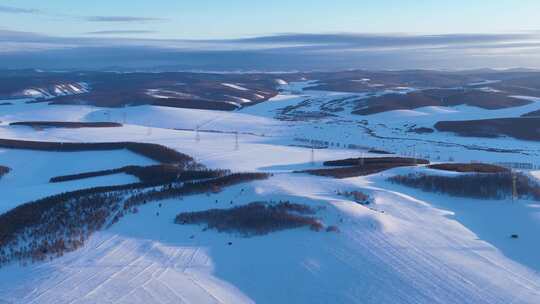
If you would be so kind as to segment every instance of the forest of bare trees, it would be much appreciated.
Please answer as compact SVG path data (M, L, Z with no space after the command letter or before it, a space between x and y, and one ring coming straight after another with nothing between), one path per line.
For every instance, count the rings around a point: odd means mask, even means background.
M15 261L37 261L62 255L79 248L92 233L114 224L127 214L135 212L137 206L151 202L201 193L218 192L224 187L253 180L267 178L268 174L258 173L235 173L215 178L157 185L144 182L125 185L92 188L58 194L21 205L0 216L0 266Z
M5 166L1 166L0 164L0 178L10 172L10 168Z
M310 170L299 171L296 173L306 173L319 176L324 176L338 178L348 178L373 174L397 167L410 166L415 166L419 164L429 164L429 161L422 159L395 157L376 157L372 158L353 158L323 162L324 166L333 167L333 168L310 169Z
M170 148L158 144L129 142L117 142L95 143L52 142L29 141L6 139L0 139L0 147L2 148L46 151L65 152L88 151L101 151L126 149L137 154L141 155L161 163L176 164L184 168L198 169L194 167L201 166L195 162L193 158L187 155Z
M219 177L231 173L227 170L211 170L207 169L193 170L185 170L175 165L167 164L160 164L162 165L140 166L126 166L114 169L86 172L76 174L52 177L50 180L51 183L57 183L78 180L82 179L109 175L123 173L135 176L143 183L156 183L161 184L173 182L195 180Z
M219 232L238 233L245 237L249 237L259 235L263 235L277 231L302 227L308 227L312 230L319 231L323 229L323 225L318 219L312 216L319 210L310 206L294 203L287 201L281 201L279 202L253 202L246 205L234 207L229 209L211 209L206 211L181 213L176 216L175 223L183 225L190 224L201 224L205 225L205 229L213 229Z
M487 173L464 174L456 176L450 176L430 175L423 173L413 173L405 175L399 175L388 178L391 182L419 189L428 192L432 192L446 194L453 196L474 198L481 199L493 199L500 200L509 198L514 195L514 184L517 197L528 199L540 200L540 185L525 174L519 173L513 173L508 171L501 173Z
M0 266L18 260L23 263L55 257L74 250L81 246L92 233L115 223L126 214L136 212L137 206L155 201L201 193L219 192L222 188L240 183L267 178L269 174L259 173L232 173L227 170L211 170L198 163L190 156L157 144L126 142L98 143L65 143L24 141L0 139L0 147L7 148L65 152L126 149L157 161L162 164L149 166L128 166L116 169L83 173L67 176L52 177L51 182L60 182L119 173L127 173L137 177L139 182L129 184L89 188L54 195L23 204L5 213L0 215ZM8 167L0 167L0 175L9 171Z

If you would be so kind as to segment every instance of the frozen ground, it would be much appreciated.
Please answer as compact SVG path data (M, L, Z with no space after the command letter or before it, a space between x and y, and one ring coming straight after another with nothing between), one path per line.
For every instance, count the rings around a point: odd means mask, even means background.
M499 153L466 147L472 145L487 147L505 145L524 150L537 150L536 144L505 139L471 142L452 136L440 139L407 134L396 130L395 139L379 138L392 134L388 125L398 126L411 119L419 124L443 117L464 119L464 114L451 114L457 111L477 115L504 115L488 111L461 107L446 109L418 109L429 114L410 117L399 111L372 117L352 116L348 107L334 116L308 121L275 120L282 108L313 100L307 107L315 111L320 105L352 94L300 91L305 84L283 84L286 92L267 102L235 112L174 109L150 106L109 109L20 103L0 108L0 138L58 141L139 141L160 143L191 155L209 167L228 168L237 171L266 171L276 173L271 179L231 187L218 194L196 196L146 205L111 228L95 234L83 248L52 261L24 266L12 265L0 269L0 302L15 303L490 303L538 303L540 299L540 276L538 203L522 201L517 203L454 199L441 195L433 195L386 183L388 175L426 169L401 168L367 177L338 180L289 173L297 169L311 167L311 149L297 146L296 138L318 139L340 144L340 148L314 150L315 166L324 160L366 155L366 151L342 149L343 144L356 144L423 156L428 153L443 160L453 157L461 160L520 161L535 157L517 153ZM62 153L0 150L0 164L14 169L0 180L0 202L0 211L5 211L28 200L62 191L97 185L127 183L131 177L119 175L54 185L46 183L51 176L153 162L126 151ZM340 233L315 232L299 229L250 238L201 230L199 226L179 226L172 222L178 212L230 207L258 200L277 200L281 199L325 207L318 215L326 225L338 225ZM125 122L124 127L105 129L47 129L40 131L25 127L8 127L7 123L19 120L67 120L100 121L105 119ZM375 203L366 207L336 195L334 191L359 189L373 196ZM375 128L375 135L366 132L361 123L366 118L371 126L386 124ZM519 241L508 238L512 233L520 233ZM436 141L452 140L449 146ZM514 108L515 114L527 110ZM200 141L195 140L198 127ZM237 149L235 132L239 132Z

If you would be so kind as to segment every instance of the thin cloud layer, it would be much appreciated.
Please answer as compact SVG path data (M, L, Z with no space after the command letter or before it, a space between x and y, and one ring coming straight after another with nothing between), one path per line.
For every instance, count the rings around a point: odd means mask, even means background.
M375 35L359 34L289 34L241 39L218 40L146 39L129 36L151 32L144 30L120 30L112 29L86 33L97 37L56 37L16 31L0 30L0 67L27 67L31 63L40 67L60 65L64 68L119 66L140 67L176 67L182 69L200 69L223 70L233 69L290 70L362 68L381 69L428 68L531 67L540 68L540 33L492 34L416 35L404 34ZM53 56L59 60L50 61Z
M84 33L87 35L121 35L126 34L130 35L139 34L147 34L156 33L156 31L146 30L105 30L101 31L96 31Z
M156 22L165 21L168 19L152 17L128 16L87 16L65 15L56 15L47 13L37 9L29 8L24 8L16 7L12 6L0 5L0 13L13 14L34 14L48 16L53 16L57 18L61 17L68 18L74 18L89 22L119 23L137 23Z
M377 35L371 34L355 34L343 33L341 34L285 34L233 40L239 43L268 43L291 44L301 43L310 44L327 44L372 46L407 45L438 44L472 43L485 42L495 42L508 41L533 38L538 35L526 33L516 34L457 34L435 35L420 35L398 34Z
M20 14L32 14L40 12L38 11L40 10L34 9L30 9L14 7L10 6L0 5L0 13Z
M84 17L84 20L91 22L110 22L117 23L115 22L124 23L151 22L164 21L167 19L159 18L148 17L128 16L87 16L89 17Z
M358 34L291 34L259 37L243 39L211 40L163 39L153 39L131 38L121 41L126 44L170 48L181 48L190 47L203 50L243 49L264 50L280 49L292 51L321 50L381 49L396 48L467 48L471 47L478 48L508 48L512 46L534 46L540 43L540 33L518 33L516 34L461 34L439 35L415 35L399 34L380 35ZM110 47L111 41L82 37L57 37L28 32L0 30L0 41L17 41L59 43L69 42L84 46L90 43L96 46ZM122 34L140 34L155 33L150 30L112 29L84 33L97 35ZM113 22L135 22L135 20L161 20L153 18L123 17L90 17L102 20L117 20Z

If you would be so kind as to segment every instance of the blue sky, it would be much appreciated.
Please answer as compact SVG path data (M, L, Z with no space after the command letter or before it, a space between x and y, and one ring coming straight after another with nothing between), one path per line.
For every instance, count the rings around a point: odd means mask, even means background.
M271 70L368 68L373 69L407 69L411 68L462 69L493 67L499 68L516 67L540 68L540 0L274 0L270 1L244 0L102 0L83 1L74 0L0 0L0 68L60 68L127 66L134 67L177 67L181 69L266 69Z
M90 1L56 0L1 0L0 5L27 10L31 13L8 13L0 11L0 28L21 31L36 32L58 36L76 36L96 32L127 36L117 31L138 31L132 35L153 38L205 39L212 38L234 38L267 35L281 33L320 33L343 32L368 33L495 33L540 30L540 0L455 0L451 1L433 0L379 0L375 1L353 0L279 0L265 1L243 0L152 0L96 0ZM148 18L153 19L109 22L84 19L90 17L112 17Z

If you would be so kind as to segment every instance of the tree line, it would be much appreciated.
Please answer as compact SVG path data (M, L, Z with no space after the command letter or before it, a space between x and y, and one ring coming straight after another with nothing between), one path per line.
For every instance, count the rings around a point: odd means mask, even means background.
M64 152L93 151L120 150L126 149L132 152L146 157L161 163L176 164L186 169L197 169L201 167L191 156L181 153L173 149L157 144L149 143L127 142L112 142L90 143L56 142L29 141L6 139L0 139L0 148L35 150L43 151Z
M208 169L194 170L185 170L177 165L165 164L159 164L161 165L141 166L126 166L118 168L96 171L86 172L75 174L52 177L50 180L51 183L55 183L78 180L88 178L104 176L122 173L128 174L137 177L142 183L167 183L179 181L185 181L212 178L223 176L230 173L228 170L212 170Z
M0 178L10 172L11 169L9 167L3 166L0 165Z
M430 175L423 173L412 173L405 175L399 175L388 178L390 182L403 185L414 188L420 189L427 192L432 192L446 194L453 196L474 198L481 199L491 199L500 200L509 198L514 195L514 182L515 180L516 194L520 198L540 200L540 187L538 183L526 175L521 173L508 172L486 173L464 174L456 176L450 176Z
M63 193L51 196L21 205L5 213L0 215L0 266L15 261L20 261L24 264L28 261L37 261L60 256L67 252L75 250L84 244L90 235L99 230L110 226L114 224L127 214L137 212L137 206L155 201L202 193L207 193L219 191L224 187L253 180L267 178L268 174L260 173L234 173L223 176L207 179L165 184L161 183L156 184L143 182L124 185L92 188Z

